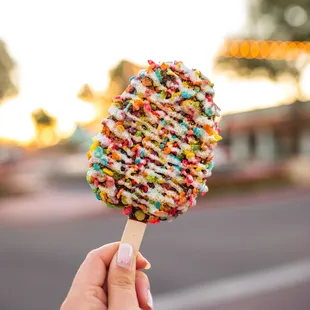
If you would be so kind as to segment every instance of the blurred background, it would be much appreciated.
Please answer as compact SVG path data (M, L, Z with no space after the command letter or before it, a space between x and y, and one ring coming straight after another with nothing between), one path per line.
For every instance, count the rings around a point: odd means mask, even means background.
M129 78L146 65L149 58L155 61L182 60L189 67L198 68L215 83L216 102L223 110L221 126L223 139L217 149L215 170L208 183L210 191L207 196L200 199L197 207L172 223L149 226L141 250L152 263L150 275L156 309L212 309L217 310L266 309L297 310L310 309L310 43L310 0L248 0L187 1L177 0L149 2L140 0L124 1L0 0L0 310L50 310L58 308L66 294L76 270L88 251L107 242L119 240L126 220L119 211L105 208L94 197L85 180L87 165L86 153L92 138L100 129L101 120L106 116L112 99L126 88Z

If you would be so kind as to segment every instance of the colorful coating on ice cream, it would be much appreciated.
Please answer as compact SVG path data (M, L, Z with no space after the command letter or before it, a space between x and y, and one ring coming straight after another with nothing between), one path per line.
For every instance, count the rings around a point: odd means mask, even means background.
M181 62L176 61L157 64L149 60L149 67L130 79L130 84L124 92L113 100L113 104L109 111L110 116L102 121L102 132L93 138L94 142L88 153L89 167L87 174L87 180L99 200L104 201L108 206L123 208L123 213L137 220L153 223L171 219L186 212L189 208L194 207L199 194L203 196L208 190L206 180L211 174L213 166L214 149L217 143L221 139L217 119L221 111L213 101L214 94L213 85L199 70L190 70Z

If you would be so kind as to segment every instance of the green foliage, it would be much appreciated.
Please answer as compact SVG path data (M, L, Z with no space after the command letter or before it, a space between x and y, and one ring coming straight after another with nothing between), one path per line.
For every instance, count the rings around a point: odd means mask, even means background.
M45 110L41 109L38 110L32 113L32 118L36 126L37 127L41 126L52 127L56 124L56 119L48 114Z
M269 40L304 41L310 41L310 35L309 29L310 25L310 18L309 14L310 10L310 0L255 0L250 8L250 21L249 25L252 33L257 36L257 26L266 26L267 37L262 39ZM295 25L294 20L302 20L304 13L308 17L305 22L297 26Z
M245 30L244 34L235 35L234 38L248 40L296 41L310 41L310 0L249 0L249 17L247 26ZM262 74L274 79L285 73L290 75L299 83L300 76L304 68L309 62L309 57L304 55L296 60L276 60L256 59L234 58L226 58L219 56L216 61L215 68L222 70L231 70L242 76L247 76L255 74Z

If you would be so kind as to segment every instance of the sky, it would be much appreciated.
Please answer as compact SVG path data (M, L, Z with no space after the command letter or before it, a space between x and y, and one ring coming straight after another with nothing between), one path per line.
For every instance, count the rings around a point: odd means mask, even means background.
M145 65L148 58L155 61L182 60L188 67L197 68L214 81L217 104L226 112L245 110L277 103L291 96L293 89L287 85L277 85L264 80L248 81L232 80L229 76L215 74L212 70L213 60L223 41L227 35L238 32L244 27L246 20L246 0L190 0L159 0L155 1L135 0L116 0L110 1L96 0L0 0L0 38L6 42L9 51L18 64L18 77L21 91L18 97L0 107L0 135L26 142L34 136L34 129L29 116L34 109L42 107L59 119L60 131L64 133L72 132L76 121L89 121L95 116L92 106L77 99L76 94L84 83L88 83L96 90L104 90L108 83L108 71L122 59L127 59L141 65ZM17 124L23 125L23 132L17 129Z

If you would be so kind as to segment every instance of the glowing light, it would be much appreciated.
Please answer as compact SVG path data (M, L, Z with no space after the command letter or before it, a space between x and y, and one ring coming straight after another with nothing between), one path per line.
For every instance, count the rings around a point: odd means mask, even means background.
M257 108L262 108L276 105L287 101L294 100L296 90L295 85L291 83L291 80L284 81L281 83L272 82L263 78L244 79L232 80L227 76L222 76L217 78L216 85L217 86L216 101L222 108L224 103L225 110L223 111L226 113L238 112L246 110L251 110ZM233 102L232 98L239 98ZM268 92L268 96L264 95ZM248 104L244 104L247 100Z
M42 131L39 132L37 137L37 141L40 146L49 146L54 145L58 143L60 139L56 134L53 128L52 128L46 127L48 128L43 128Z
M242 57L244 58L248 55L250 50L250 46L248 42L242 42L240 48L240 52Z
M31 110L28 109L24 101L19 98L17 98L7 102L0 106L0 137L10 140L13 140L25 145L29 144L35 137L35 128L31 118Z
M297 47L296 43L292 42L290 42L287 46L287 50L286 59L288 60L292 60L298 58L299 52L298 48Z
M252 58L257 58L257 55L258 57L260 51L260 47L258 43L254 41L251 45L250 49L251 57Z
M285 42L281 42L278 44L277 51L277 59L286 59L286 57L288 46Z
M232 42L232 43L229 49L230 53L233 57L236 57L238 55L239 51L239 43L237 42Z
M301 82L301 86L304 92L305 96L310 96L310 89L309 85L310 75L310 64L308 64L305 69L302 75Z
M296 43L297 45L298 50L302 53L307 53L306 48L306 44L303 42L298 42Z
M284 17L285 19L288 23L289 24L294 27L299 27L303 25L307 22L308 16L308 14L306 10L301 6L296 5L292 5L287 8L284 13Z
M231 58L263 59L282 60L295 60L299 58L302 54L310 54L310 42L302 42L280 41L266 41L244 40L227 40L224 44L225 48L222 49L219 56Z
M65 117L64 116L60 116L57 121L57 125L56 132L58 135L64 138L71 136L76 128L76 126L74 122L70 121Z
M268 43L269 43L268 41L267 43L270 48L269 59L277 59L278 51L279 51L278 48L278 43L276 42L271 42L270 41L270 46Z
M267 42L263 42L260 47L260 56L261 58L265 58L268 57L270 50L269 44Z
M74 97L70 99L61 99L67 104L61 105L53 105L52 102L59 102L60 99L56 98L47 100L44 100L48 103L46 108L47 112L54 116L57 120L55 128L43 128L37 132L31 116L33 109L33 105L29 105L29 103L34 101L21 96L12 100L8 101L0 106L0 138L12 140L24 145L30 144L31 142L36 141L39 145L44 146L56 144L60 138L67 138L73 133L76 127L76 123L80 123L84 124L93 120L95 116L95 108L90 104L82 101Z

